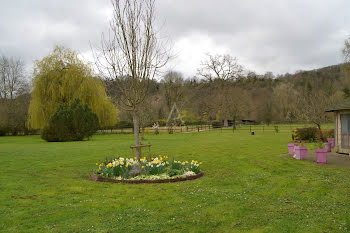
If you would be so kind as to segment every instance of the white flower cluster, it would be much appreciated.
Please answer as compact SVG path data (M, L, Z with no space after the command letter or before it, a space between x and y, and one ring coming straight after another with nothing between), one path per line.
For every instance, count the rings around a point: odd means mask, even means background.
M197 166L197 167L202 164L202 162L198 163L200 162L193 160L191 161L191 165Z
M106 167L117 167L117 166L121 167L125 166L126 167L131 166L137 164L137 160L132 158L129 158L125 159L122 157L120 157L120 158L112 160L112 162L107 164Z

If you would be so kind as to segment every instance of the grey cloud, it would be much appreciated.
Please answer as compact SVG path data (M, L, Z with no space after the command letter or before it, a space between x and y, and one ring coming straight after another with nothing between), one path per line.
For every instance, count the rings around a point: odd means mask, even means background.
M158 0L157 4L160 21L165 21L165 30L174 42L184 38L189 38L193 35L206 34L218 45L228 48L231 54L235 56L252 70L260 72L272 71L276 73L291 72L302 69L310 69L338 63L342 61L341 50L344 41L350 30L350 2L345 0L322 0L318 1L304 0L287 1L267 0L263 1L259 0L218 0L214 1L194 0ZM75 49L82 53L90 51L89 42L98 43L101 32L107 29L111 5L109 0L78 0L70 1L66 0L56 1L34 0L28 1L22 0L6 1L2 0L0 11L0 54L21 57L29 64L49 53L55 44L59 44ZM175 67L187 75L195 74L198 63L193 63L193 69L181 70L181 63ZM215 48L202 48L208 50Z
M195 31L201 31L209 34L220 44L229 47L233 55L254 65L249 68L264 72L270 70L276 72L292 72L299 69L310 69L342 62L340 50L346 35L340 32L350 31L350 17L348 13L350 9L350 1L313 1L309 0L285 1L261 1L257 0L237 1L203 1L195 0L189 1L181 0L179 1L160 1L160 8L169 25L174 29L173 35L180 37Z
M105 14L106 10L109 6L109 1L104 1L92 0L86 1L82 0L66 1L26 1L10 1L1 3L0 16L0 53L23 58L27 64L31 64L34 60L39 59L49 53L55 45L63 45L82 52L89 50L89 42L98 40L102 31L106 28L109 19L107 14Z

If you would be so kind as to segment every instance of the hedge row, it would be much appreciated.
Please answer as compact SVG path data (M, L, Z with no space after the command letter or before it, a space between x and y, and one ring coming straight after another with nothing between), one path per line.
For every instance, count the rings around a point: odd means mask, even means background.
M292 136L293 140L298 141L327 141L327 138L334 138L334 129L326 130L319 130L318 128L314 127L310 127L306 128L299 128L295 129Z

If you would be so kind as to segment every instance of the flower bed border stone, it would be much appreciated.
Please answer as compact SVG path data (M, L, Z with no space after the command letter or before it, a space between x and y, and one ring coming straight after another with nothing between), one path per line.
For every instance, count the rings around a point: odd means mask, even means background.
M90 177L91 180L99 182L121 183L135 184L148 183L171 183L184 181L197 179L203 176L205 172L201 172L195 175L183 177L179 177L172 179L166 179L152 180L148 179L132 180L127 179L119 180L111 178L107 178L100 176L99 176L94 173L91 174Z

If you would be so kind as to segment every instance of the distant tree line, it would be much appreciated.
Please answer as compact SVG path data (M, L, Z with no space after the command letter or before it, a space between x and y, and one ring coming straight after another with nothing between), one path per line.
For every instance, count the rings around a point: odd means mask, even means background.
M133 106L133 112L125 107L125 94L122 87L134 82L133 77L126 76L122 78L106 79L95 74L90 67L77 58L77 54L71 50L58 47L48 56L35 63L34 73L28 75L25 71L25 65L21 59L3 56L0 57L0 135L26 133L34 129L43 128L50 117L61 103L71 103L77 98L88 105L98 117L100 126L132 126L133 120L137 116L139 128L150 126L155 122L165 125L169 113L175 103L182 114L182 124L187 125L205 123L209 123L215 120L226 122L231 121L235 122L245 119L267 124L274 122L311 122L321 129L321 123L331 121L333 116L324 112L333 105L346 100L350 97L350 41L346 40L343 52L345 63L308 71L298 71L293 74L274 75L271 71L263 74L247 71L239 63L237 59L227 55L208 55L198 68L198 75L187 79L179 71L170 71L164 74L160 79L152 78L147 81L147 90L144 94L144 103ZM119 124L117 123L117 108Z
M210 56L208 61L204 62L197 77L185 78L180 72L174 71L167 72L160 80L151 79L145 106L139 113L145 117L140 124L150 126L153 122L166 120L174 102L181 111L184 124L203 123L209 123L215 120L221 121L225 124L229 121L237 122L243 119L247 119L262 123L269 124L273 122L309 122L320 128L322 123L333 120L333 115L324 113L328 108L337 103L343 101L349 96L350 82L350 77L347 71L348 64L342 64L309 71L299 71L294 74L286 74L275 76L271 72L261 75L251 72L244 72L242 67L238 65L236 60L227 55ZM229 65L235 64L229 71L234 73L228 75L224 72L210 70L209 63L213 64L212 58L221 60L217 64L231 60ZM115 92L111 86L119 84L117 82L107 83L107 92L118 102L119 93ZM129 113L121 109L119 116L122 121L132 121Z
M89 136L91 131L85 130L83 122L75 123L77 116L83 116L81 121L94 122L93 129L98 125L102 127L116 125L118 110L106 93L105 83L99 78L95 76L90 66L77 57L77 53L69 49L57 46L52 53L40 60L35 62L31 82L25 72L25 65L20 59L10 58L3 56L0 61L0 135L10 135L27 134L32 132L36 133L45 128L49 129L53 129L52 125L60 125L51 123L51 127L47 128L49 121L54 122L74 122L75 128L69 126L69 129L75 131L66 137L68 140L73 139L75 140L83 138L79 135ZM57 112L62 104L68 106L77 100L80 105L76 109L84 109L81 111L65 111ZM91 109L96 116L97 122L90 117L86 117ZM55 113L62 118L54 121L51 119ZM71 135L75 133L80 134L76 137ZM52 135L48 131L46 129L46 135ZM53 135L50 140L54 140L56 135ZM60 141L66 140L60 137ZM84 129L79 128L81 125ZM80 133L83 131L88 133Z
M9 133L16 136L20 132L27 132L26 121L28 114L28 109L30 98L30 88L29 81L26 76L23 61L17 58L13 58L2 56L0 58L0 136L4 135Z

